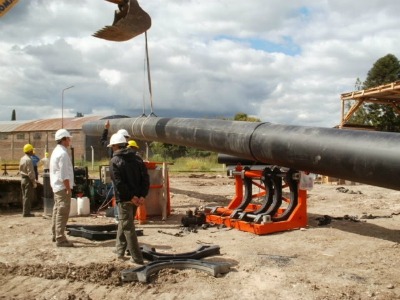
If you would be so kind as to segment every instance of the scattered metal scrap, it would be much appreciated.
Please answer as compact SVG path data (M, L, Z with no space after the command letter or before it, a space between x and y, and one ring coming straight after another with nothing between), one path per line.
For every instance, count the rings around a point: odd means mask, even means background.
M327 225L331 223L332 217L329 216L329 215L325 215L321 217L317 217L316 219L318 222L317 226L322 226Z
M183 231L179 231L178 233L171 233L161 230L156 231L159 233L160 233L173 236L178 237L183 237L184 235L183 236Z
M339 187L335 189L337 190L337 191L342 193L355 194L362 194L362 192L360 191L356 191L350 190L344 187Z
M325 215L321 217L317 217L316 220L318 220L318 226L322 226L330 224L332 220L346 220L354 222L360 222L360 221L357 216L353 216L345 215L342 217L332 217L328 215Z
M388 218L392 218L394 214L395 215L397 215L400 213L393 213L390 215L375 216L371 214L363 214L360 218L357 216L344 215L343 217L332 217L328 215L323 215L325 216L315 218L318 222L317 226L322 226L330 224L332 220L345 220L355 222L366 222L365 219L369 219Z
M151 19L149 15L140 7L137 0L105 0L113 3L118 4L118 10L115 11L113 24L110 26L106 26L102 29L93 34L93 36L107 40L120 42L129 40L147 31L151 26Z
M209 256L216 255L220 254L220 247L217 245L201 245L195 251L177 254L171 254L156 252L154 248L150 248L147 246L141 246L142 253L144 258L150 261L172 260L173 259L200 259Z
M186 227L190 227L201 226L206 223L206 215L202 212L201 212L196 208L194 213L192 210L190 210L186 211L186 215L185 216L181 218L181 222L182 226Z
M224 274L230 272L230 264L223 262L207 262L199 260L191 259L171 259L173 260L157 261L151 262L145 266L143 266L133 269L129 269L121 271L121 278L123 282L136 281L144 282L148 282L150 276L155 273L162 269L168 268L183 269L190 268L199 270L207 272L216 278L220 274Z
M386 218L391 218L395 215L399 215L400 213L400 212L396 213L392 213L391 215L385 215L377 216L370 214L364 214L359 218L362 219L369 219Z
M106 240L115 239L117 234L117 224L97 225L81 225L76 224L72 225L66 225L66 229L69 235L72 236L85 238L91 240L102 241ZM136 230L137 236L143 236L143 230Z

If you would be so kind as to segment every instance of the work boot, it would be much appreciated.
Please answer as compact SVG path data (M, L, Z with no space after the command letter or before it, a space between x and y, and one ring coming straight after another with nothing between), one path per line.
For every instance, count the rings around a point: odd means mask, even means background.
M115 254L117 254L117 256L122 256L123 257L124 256L124 252L122 252L122 255L119 251L115 249L111 251Z
M57 247L73 247L74 245L73 243L67 240L62 240L64 241L57 241L56 244Z
M144 265L145 264L143 260L139 260L135 259L132 257L130 261L133 263L140 265Z
M125 254L120 254L115 248L112 252L117 255L117 259L122 261L123 260L128 260L128 258L123 255Z

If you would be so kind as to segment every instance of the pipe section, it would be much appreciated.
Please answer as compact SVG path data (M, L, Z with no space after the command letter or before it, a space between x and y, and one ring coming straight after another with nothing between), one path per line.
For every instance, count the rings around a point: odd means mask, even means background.
M204 119L178 118L141 117L137 118L110 119L110 133L114 133L124 127L135 139L147 141L154 141L192 147L222 153L247 159L333 177L392 189L400 190L400 134L396 133L361 131L325 128L284 125L265 123ZM100 136L104 128L104 120L87 122L82 127L86 135L95 136Z

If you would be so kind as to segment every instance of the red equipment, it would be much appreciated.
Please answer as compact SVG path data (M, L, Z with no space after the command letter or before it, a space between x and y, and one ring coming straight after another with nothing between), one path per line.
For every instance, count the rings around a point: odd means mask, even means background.
M298 185L300 176L299 172L290 169L284 170L277 167L267 167L262 170L252 170L248 168L244 168L239 164L232 173L235 178L236 195L226 207L205 207L206 220L210 223L224 224L225 226L261 235L304 227L307 225L307 212L306 207L307 191L299 189ZM254 199L262 197L262 202L256 203L251 203ZM261 192L253 193L254 185ZM283 194L283 188L288 188L289 192Z

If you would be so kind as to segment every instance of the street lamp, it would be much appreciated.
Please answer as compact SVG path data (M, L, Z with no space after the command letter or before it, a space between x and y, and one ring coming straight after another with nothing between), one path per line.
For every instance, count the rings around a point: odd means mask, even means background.
M72 88L75 86L70 86L68 87L63 89L62 92L62 124L61 128L63 128L63 109L64 95L64 91L68 89Z

